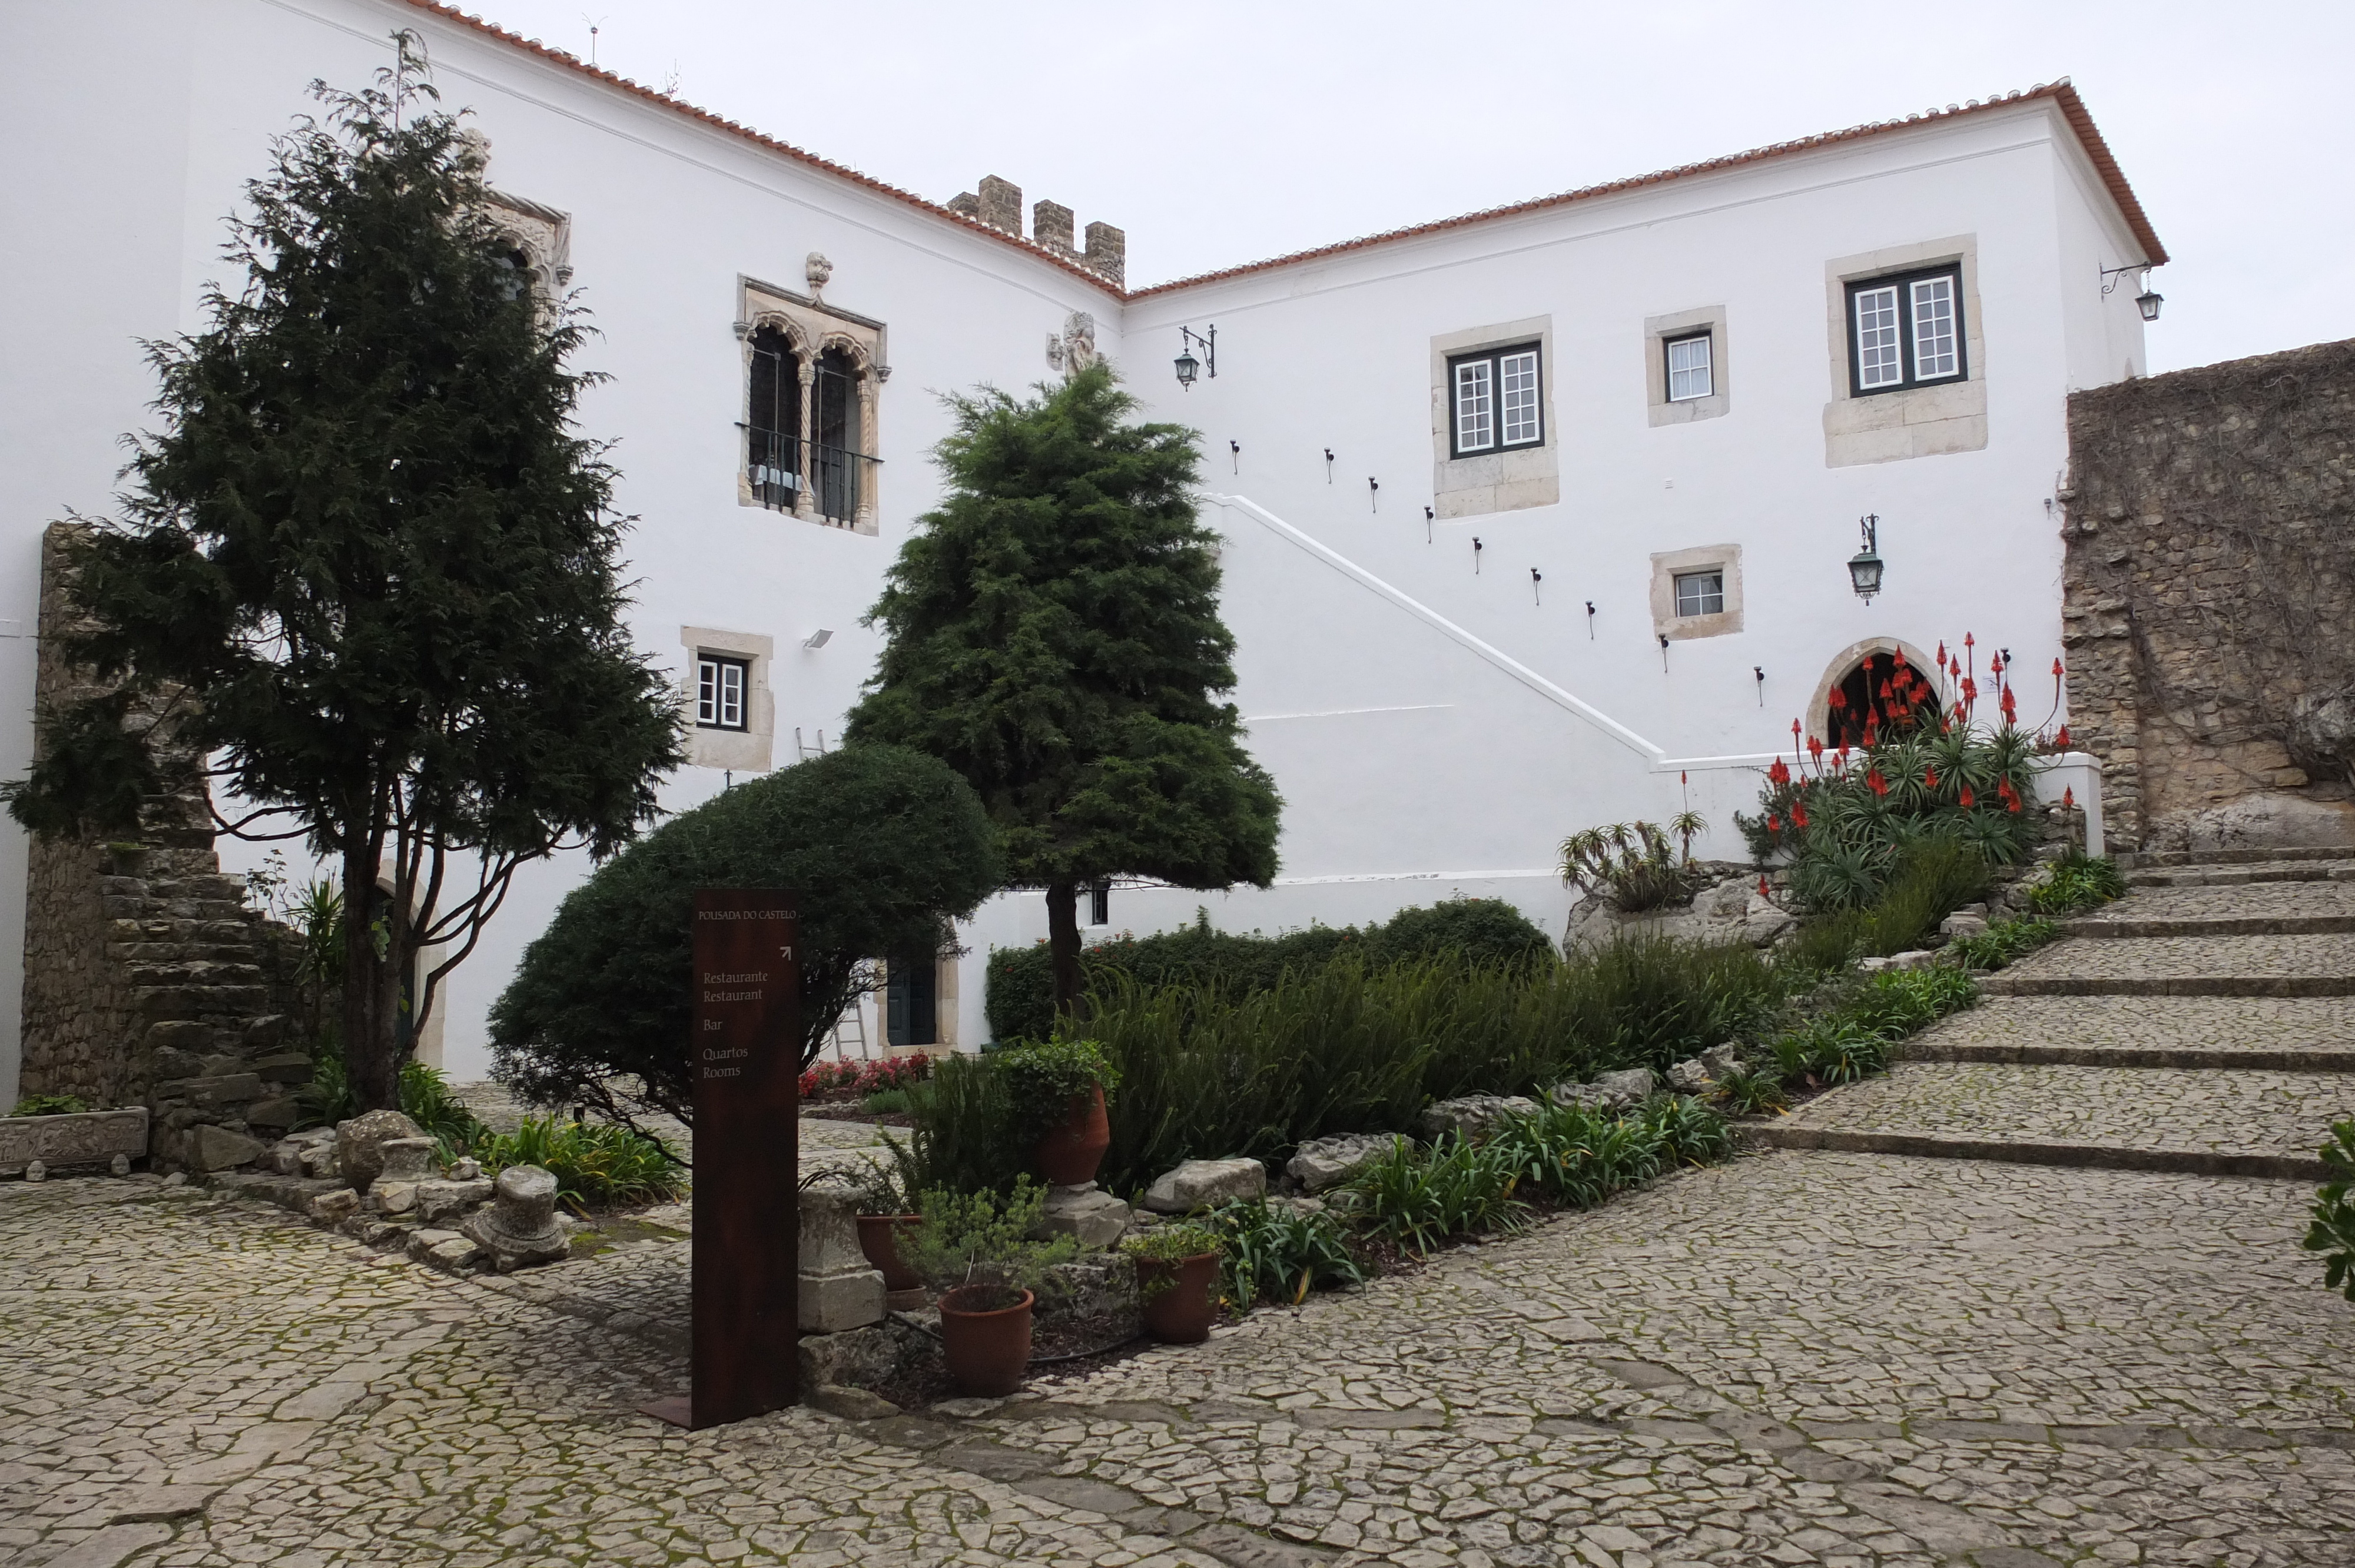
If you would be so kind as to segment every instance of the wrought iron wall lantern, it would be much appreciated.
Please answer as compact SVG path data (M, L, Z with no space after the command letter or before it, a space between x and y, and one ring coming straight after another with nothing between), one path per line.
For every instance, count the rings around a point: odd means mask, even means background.
M1847 563L1855 592L1869 605L1872 598L1881 590L1885 564L1877 552L1877 531L1878 518L1876 514L1859 519L1864 547Z
M1181 353L1174 362L1176 374L1182 388L1190 388L1204 363L1197 359L1191 351L1194 346L1200 346L1206 359L1209 378L1215 378L1217 374L1215 353L1216 324L1210 324L1206 334L1194 334L1188 327L1181 325Z
M2137 272L2145 288L2134 300L2143 320L2155 323L2159 317L2164 296L2147 288L2147 276L2151 264L2131 264L2115 269L2100 269L2101 275L2105 280L2100 291L2105 298L2115 291L2126 273Z

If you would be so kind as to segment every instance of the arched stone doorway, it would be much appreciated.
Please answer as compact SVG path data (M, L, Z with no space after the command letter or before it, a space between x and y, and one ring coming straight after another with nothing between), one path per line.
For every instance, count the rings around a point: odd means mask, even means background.
M1865 717L1881 713L1881 685L1895 673L1901 652L1907 667L1933 688L1929 711L1940 711L1932 655L1894 637L1875 637L1849 645L1829 662L1817 686L1806 717L1806 734L1822 739L1827 747L1860 746ZM1843 703L1837 709L1829 700L1834 690L1841 691Z

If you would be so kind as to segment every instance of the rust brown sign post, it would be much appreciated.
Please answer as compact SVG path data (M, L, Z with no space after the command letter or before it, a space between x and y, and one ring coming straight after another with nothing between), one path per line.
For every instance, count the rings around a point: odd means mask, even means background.
M725 889L697 894L692 943L696 1000L691 1046L695 1111L693 1194L691 1396L649 1404L647 1412L695 1430L744 1419L791 1404L797 1398L797 1132L800 1035L795 909L791 894L777 890Z

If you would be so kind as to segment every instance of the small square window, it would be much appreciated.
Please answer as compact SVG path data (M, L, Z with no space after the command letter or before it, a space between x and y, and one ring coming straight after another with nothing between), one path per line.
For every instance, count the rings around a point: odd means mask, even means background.
M1449 378L1453 457L1465 457L1499 450L1537 446L1543 444L1542 388L1539 346L1533 343L1451 359Z
M1675 575L1674 581L1676 615L1680 618L1723 614L1725 607L1722 567Z
M1098 927L1109 926L1109 883L1098 883L1089 889L1089 926Z
M697 726L700 727L741 731L749 729L749 661L700 653L698 658Z
M1713 397L1712 337L1708 332L1669 340L1665 344L1668 381L1667 398L1673 403Z
M1959 266L1950 265L1899 277L1875 279L1849 285L1849 342L1853 392L1860 396L1966 376Z

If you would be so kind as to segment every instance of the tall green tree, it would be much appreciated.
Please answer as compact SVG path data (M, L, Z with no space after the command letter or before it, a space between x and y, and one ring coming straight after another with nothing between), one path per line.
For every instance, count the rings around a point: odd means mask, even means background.
M350 1083L363 1107L395 1105L399 1067L445 975L470 953L520 865L571 844L609 853L654 814L653 782L682 757L676 696L623 631L613 468L572 423L588 376L566 367L585 330L568 305L537 298L486 206L482 153L436 101L405 37L398 67L358 93L313 85L326 111L281 137L226 249L242 287L208 291L206 331L151 346L165 430L135 442L120 518L93 524L70 556L80 626L65 649L115 689L43 717L40 760L6 791L15 818L37 832L135 831L139 796L158 787L158 749L186 747L238 803L218 830L248 837L301 838L339 867L346 902L342 1040ZM440 954L413 987L408 978L425 948Z
M1270 778L1242 749L1237 708L1220 699L1233 687L1232 637L1219 617L1215 537L1196 517L1197 433L1174 425L1131 422L1135 405L1101 362L1026 402L993 389L949 399L957 426L934 451L949 493L903 549L868 620L889 634L879 669L847 726L849 740L900 743L943 758L974 786L999 832L1010 885L1046 890L1057 1010L1070 1014L1081 996L1078 890L1111 876L1143 876L1197 890L1270 883L1275 872L1279 799Z

